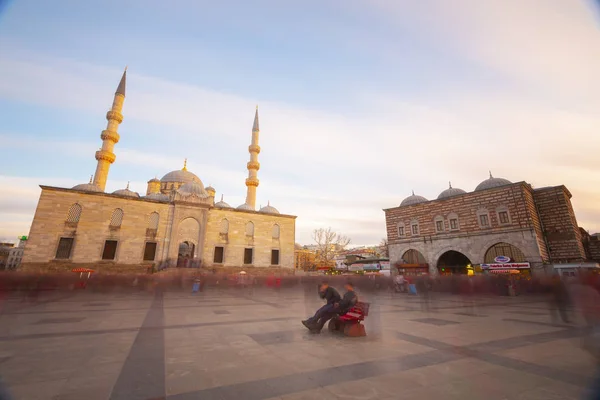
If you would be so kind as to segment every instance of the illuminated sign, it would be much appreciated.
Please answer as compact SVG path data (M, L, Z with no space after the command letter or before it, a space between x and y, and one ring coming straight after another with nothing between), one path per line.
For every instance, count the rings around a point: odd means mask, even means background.
M511 259L509 257L505 256L498 256L493 260L497 263L507 263L511 261Z
M530 264L527 262L523 262L525 263L503 263L485 264L481 264L481 268L485 270L502 269L526 269L530 268Z

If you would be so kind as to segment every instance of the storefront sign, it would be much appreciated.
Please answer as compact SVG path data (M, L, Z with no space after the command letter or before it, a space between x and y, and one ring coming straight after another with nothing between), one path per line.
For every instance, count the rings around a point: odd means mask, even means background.
M363 269L363 264L355 264L348 266L348 271L362 271Z
M487 269L491 270L494 269L526 269L530 268L530 264L527 262L523 262L525 263L503 263L485 264L481 264L482 269L486 270Z
M388 261L383 261L379 264L381 265L381 269L384 270L390 270L390 262Z
M512 260L509 257L505 256L498 256L493 260L497 263L508 263Z

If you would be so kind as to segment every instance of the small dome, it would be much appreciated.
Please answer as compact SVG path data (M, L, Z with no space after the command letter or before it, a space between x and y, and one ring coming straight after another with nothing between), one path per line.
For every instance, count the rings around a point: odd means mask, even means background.
M475 191L477 191L489 189L508 185L513 184L509 180L501 178L496 178L492 176L491 171L490 173L490 177L484 181L479 184L475 189Z
M84 191L93 192L103 192L99 187L91 183L86 183L88 184L81 184L77 185L72 188L74 190Z
M114 192L111 194L119 195L125 197L139 198L140 196L137 192L131 191L129 188L129 183L128 183L126 188L125 189L121 189Z
M271 204L269 202L268 205L264 207L262 207L259 211L260 213L275 214L280 214L280 212L274 207L269 205Z
M180 187L177 191L181 194L185 196L188 196L193 194L202 197L208 197L208 195L205 190L202 184L203 183L193 182L188 182L190 183L186 183Z
M77 185L72 188L74 190L84 191L91 192L104 192L98 186L92 183L93 181L93 176L91 176L90 179L89 183L85 184L81 184Z
M223 194L220 201L214 204L214 207L219 208L232 208L229 204L223 201Z
M160 180L156 179L158 178L154 178L150 180L146 183L160 183Z
M207 191L211 191L215 192L216 190L211 186L209 186L205 188L206 190Z
M245 203L237 207L238 210L243 210L254 211L254 209L249 205Z
M440 195L436 198L438 199L442 199L459 195L467 193L463 190L458 188L453 188L449 182L449 188L440 193Z
M406 206L413 205L425 202L429 201L425 198L425 197L417 195L415 195L413 190L412 195L406 198L401 202L400 206Z
M169 196L165 194L159 193L151 193L144 197L146 199L160 201L169 201Z

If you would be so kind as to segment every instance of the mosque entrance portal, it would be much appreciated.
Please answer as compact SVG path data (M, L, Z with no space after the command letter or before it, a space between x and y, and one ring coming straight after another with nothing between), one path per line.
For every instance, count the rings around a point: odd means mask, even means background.
M177 264L177 268L186 268L190 267L194 259L195 249L195 245L188 241L183 241L179 246Z
M441 275L456 274L468 274L468 268L471 266L471 262L468 257L461 253L456 251L451 250L442 254L438 261L437 266L438 270Z

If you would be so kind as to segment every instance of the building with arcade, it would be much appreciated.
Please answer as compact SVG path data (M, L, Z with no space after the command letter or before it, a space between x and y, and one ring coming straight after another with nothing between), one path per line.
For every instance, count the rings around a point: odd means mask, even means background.
M534 188L525 181L513 183L505 179L493 177L491 172L489 178L480 183L471 193L450 185L433 200L414 194L404 199L399 206L384 210L391 263L400 268L401 273L418 273L427 272L431 274L472 273L488 271L527 274L550 270L557 265L582 265L589 259L571 202L572 195L565 186Z
M267 269L294 268L295 216L283 214L267 202L267 206L257 209L257 195L260 145L258 107L255 114L249 149L248 177L245 181L246 189L246 201L238 207L232 207L222 199L216 202L217 191L211 186L206 187L198 176L187 169L185 162L182 169L169 172L160 179L150 179L147 183L147 192L141 195L127 187L108 194L105 190L110 167L116 160L114 149L120 138L118 128L123 120L122 112L126 90L126 70L115 93L112 106L106 116L108 124L101 134L102 146L95 154L97 166L91 181L71 188L43 186L22 260L22 270L67 270L81 266L101 271L128 272L144 272L150 267L192 266L258 268Z

